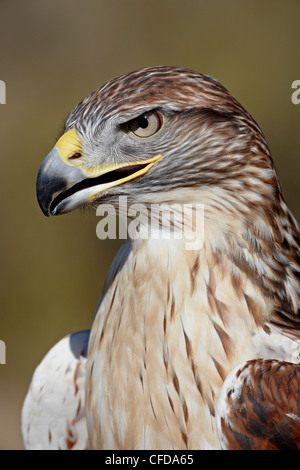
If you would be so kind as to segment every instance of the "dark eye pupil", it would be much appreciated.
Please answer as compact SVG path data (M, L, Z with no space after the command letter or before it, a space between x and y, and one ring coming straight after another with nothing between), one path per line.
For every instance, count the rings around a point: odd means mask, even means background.
M144 129L148 127L148 121L147 117L143 116L139 119L139 127L140 127Z

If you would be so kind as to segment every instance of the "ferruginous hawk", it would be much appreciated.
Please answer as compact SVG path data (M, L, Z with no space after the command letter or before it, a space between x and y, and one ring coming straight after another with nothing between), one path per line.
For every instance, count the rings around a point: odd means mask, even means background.
M159 449L300 449L300 401L299 228L285 202L266 140L256 122L220 83L213 78L182 68L158 66L136 71L114 79L90 94L78 104L67 119L64 133L42 164L37 177L37 195L42 212L47 216L62 214L83 206L97 207L106 204L118 209L121 196L130 207L135 204L154 211L160 235L152 237L133 236L123 246L114 261L107 278L90 332L79 333L66 338L51 350L36 370L24 405L22 429L26 448ZM193 209L203 207L203 239L201 245L188 250L183 237L160 237L167 231L165 208L187 206ZM182 227L188 219L178 219L176 224ZM141 224L145 229L150 220L146 217Z

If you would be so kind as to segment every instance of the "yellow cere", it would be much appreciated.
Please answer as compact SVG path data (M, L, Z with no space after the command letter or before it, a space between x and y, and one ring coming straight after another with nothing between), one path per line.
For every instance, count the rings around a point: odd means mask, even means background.
M64 163L70 166L73 166L72 162L68 159L75 153L82 153L83 151L82 144L80 139L78 135L74 129L71 129L64 134L63 134L57 142L56 147L58 150L60 157Z

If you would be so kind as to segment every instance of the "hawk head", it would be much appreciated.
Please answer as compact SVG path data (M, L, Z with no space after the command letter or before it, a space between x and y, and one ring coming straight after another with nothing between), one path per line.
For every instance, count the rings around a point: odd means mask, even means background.
M175 202L190 190L198 189L219 192L222 197L231 197L233 205L241 210L249 204L256 205L259 210L272 204L279 188L277 179L266 142L257 124L247 112L218 81L208 76L180 68L159 66L144 69L124 75L111 81L94 91L79 103L67 118L64 133L44 161L38 173L37 186L38 201L45 216L61 214L82 206L90 205L95 207L104 199L113 201L117 196L124 195L129 198L129 202L142 201L146 203L170 201Z

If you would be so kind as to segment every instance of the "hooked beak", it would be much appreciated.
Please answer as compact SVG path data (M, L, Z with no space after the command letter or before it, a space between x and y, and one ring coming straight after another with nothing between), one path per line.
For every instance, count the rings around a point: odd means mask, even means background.
M83 157L83 150L81 141L75 130L71 129L62 135L55 146L46 157L41 166L38 173L36 186L38 202L43 212L46 216L60 214L72 211L76 208L91 203L102 192L106 190L125 183L146 174L154 164L162 159L162 155L157 155L148 160L131 162L119 164L117 163L102 165L92 168L88 168L84 166Z

